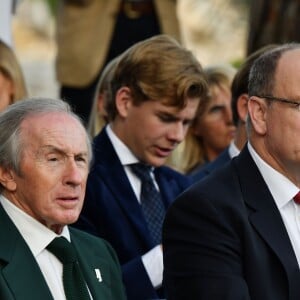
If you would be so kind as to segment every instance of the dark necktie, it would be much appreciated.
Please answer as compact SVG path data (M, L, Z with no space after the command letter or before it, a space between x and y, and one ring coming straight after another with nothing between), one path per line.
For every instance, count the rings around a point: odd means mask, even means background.
M298 204L300 204L300 192L298 192L294 198L294 202Z
M71 243L69 243L64 237L60 237L54 239L46 248L51 252L62 262L63 266L63 282L65 294L67 300L89 300L91 299L85 282L82 274L80 268L77 258L76 252Z
M157 190L151 177L151 167L141 163L137 163L130 166L132 170L141 180L141 206L150 232L154 243L159 245L161 242L161 234L163 221L165 213L165 209L159 191Z

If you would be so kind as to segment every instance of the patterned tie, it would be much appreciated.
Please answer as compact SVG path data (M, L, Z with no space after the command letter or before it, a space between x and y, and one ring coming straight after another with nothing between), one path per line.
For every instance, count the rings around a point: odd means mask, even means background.
M71 243L69 243L64 237L60 237L54 239L46 248L51 252L62 262L63 266L63 282L65 294L67 300L89 300L91 299L85 282L82 274L80 268L77 258L76 252Z
M130 166L133 172L140 178L142 183L141 188L141 206L150 232L154 243L159 245L161 242L161 235L163 220L164 220L165 210L159 191L157 190L151 177L151 167L141 163L131 164Z
M295 195L294 200L294 201L296 204L300 204L300 192L299 192Z

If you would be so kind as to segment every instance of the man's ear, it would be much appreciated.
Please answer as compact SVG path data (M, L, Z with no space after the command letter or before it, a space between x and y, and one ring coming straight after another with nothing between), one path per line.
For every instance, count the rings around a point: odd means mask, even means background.
M126 118L128 114L128 110L132 105L132 96L131 91L129 87L124 86L119 89L116 94L116 107L118 111L118 113L121 117Z
M267 111L267 103L261 98L255 96L251 96L248 102L248 112L251 119L251 122L254 129L258 134L263 135L266 133L267 127L266 122L268 109Z
M7 168L0 167L0 182L3 187L7 190L11 192L15 191L17 187L17 184L15 180L14 172L11 170L5 169Z
M244 93L238 97L237 104L237 110L240 121L241 119L245 124L247 116L248 112L248 94L246 94Z

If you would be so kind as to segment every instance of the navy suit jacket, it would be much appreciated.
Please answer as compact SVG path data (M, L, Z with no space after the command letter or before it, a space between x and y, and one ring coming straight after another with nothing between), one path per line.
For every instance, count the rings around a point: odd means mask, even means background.
M215 170L219 168L231 160L231 158L229 154L229 148L227 148L214 160L206 164L198 170L192 173L190 176L193 182L196 182L202 179L208 175Z
M164 263L164 281L167 291L168 300L180 299L240 300L244 299L263 300L300 300L300 273L298 263L279 211L270 192L246 146L241 153L228 164L215 171L209 176L195 184L180 196L169 209L165 219L163 231Z
M29 247L3 208L0 203L0 300L54 300L42 273ZM122 281L120 266L116 254L108 243L100 239L70 227L70 234L72 242L78 254L78 260L91 293L94 299L107 299L114 300L125 299L125 290ZM95 269L99 269L102 277L102 282L99 281L95 273Z
M94 163L88 178L85 203L79 221L74 225L77 227L108 240L116 251L122 266L123 278L127 292L128 299L133 300L150 299L159 298L153 287L140 257L155 246L152 242L143 213L129 181L122 165L108 137L105 128L95 138L93 147L94 151ZM191 180L185 176L167 167L160 167L155 169L154 174L160 190L165 207L167 208L174 199L190 185Z
M197 170L196 170L190 175L194 183L202 179L208 175L213 171L220 168L220 167L231 160L231 158L229 155L228 148L227 148L214 160L206 164Z

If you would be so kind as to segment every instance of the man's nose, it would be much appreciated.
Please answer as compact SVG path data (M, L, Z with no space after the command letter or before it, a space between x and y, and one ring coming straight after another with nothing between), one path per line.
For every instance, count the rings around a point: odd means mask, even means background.
M76 186L81 184L83 179L83 176L81 168L76 164L76 161L72 160L71 160L66 163L66 165L64 177L64 183L67 184Z
M169 132L168 138L174 142L179 143L183 140L186 134L187 129L185 127L181 122L177 122L179 123L174 123L172 127Z

